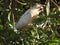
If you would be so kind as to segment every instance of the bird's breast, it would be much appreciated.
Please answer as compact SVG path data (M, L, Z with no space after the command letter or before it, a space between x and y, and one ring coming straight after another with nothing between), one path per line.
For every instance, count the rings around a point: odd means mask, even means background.
M34 18L32 19L36 18L39 14L38 10L32 10L30 13L32 18Z

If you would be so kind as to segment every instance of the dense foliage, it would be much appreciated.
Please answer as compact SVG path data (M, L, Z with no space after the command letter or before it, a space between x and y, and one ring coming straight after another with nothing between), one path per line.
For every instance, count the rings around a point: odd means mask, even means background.
M58 0L0 0L0 45L60 45L60 7L59 4L60 6L60 1ZM40 16L36 17L38 18L33 21L33 26L32 26L29 28L26 27L23 29L18 30L17 34L16 31L15 33L13 27L12 29L12 24L14 26L17 22L19 20L20 16L22 16L25 11L33 6L35 3L39 3L44 4L47 6L45 7L43 12L38 15Z

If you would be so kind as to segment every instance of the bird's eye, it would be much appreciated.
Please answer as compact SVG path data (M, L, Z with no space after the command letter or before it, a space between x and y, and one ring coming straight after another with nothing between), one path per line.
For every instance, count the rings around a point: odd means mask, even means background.
M42 8L39 9L42 10Z

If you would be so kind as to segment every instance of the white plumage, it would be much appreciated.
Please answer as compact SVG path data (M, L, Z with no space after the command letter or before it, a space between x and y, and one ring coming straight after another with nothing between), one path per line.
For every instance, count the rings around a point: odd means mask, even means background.
M27 25L32 22L32 20L36 18L39 14L42 10L43 12L43 6L40 4L36 4L36 5L26 11L21 17L18 22L15 26L16 30L17 29L21 28Z

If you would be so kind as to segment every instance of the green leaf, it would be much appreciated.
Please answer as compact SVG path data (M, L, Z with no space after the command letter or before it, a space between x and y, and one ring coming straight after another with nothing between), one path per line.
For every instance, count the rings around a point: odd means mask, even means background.
M0 5L0 11L4 10L3 9Z
M8 16L8 21L10 22L11 11L10 13L9 11Z
M48 17L50 10L50 0L47 0L46 11Z
M3 28L2 24L1 26L0 24L0 30L4 29Z
M49 41L49 43L55 43L60 44L60 43L59 39L55 38L55 39Z
M2 23L1 19L0 18L0 23Z

